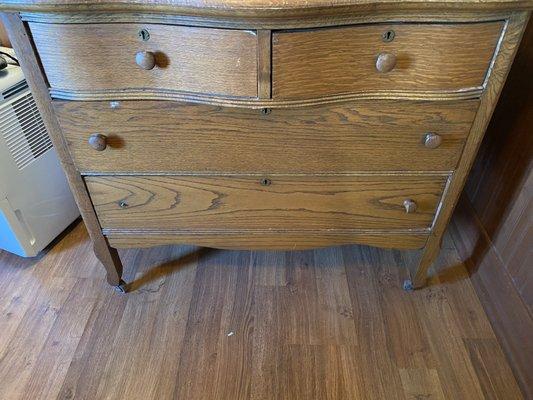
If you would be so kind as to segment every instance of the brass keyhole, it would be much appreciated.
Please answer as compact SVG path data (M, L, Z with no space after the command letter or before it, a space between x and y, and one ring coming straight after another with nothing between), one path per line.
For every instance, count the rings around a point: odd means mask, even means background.
M263 108L262 107L261 112L263 115L267 115L271 113L271 109L267 108Z
M150 34L148 30L146 29L141 29L138 33L138 37L143 41L148 41L150 38Z
M382 34L382 38L383 42L390 42L394 40L395 36L395 32L393 30L390 30L386 31Z
M270 183L272 183L270 179L266 178L262 178L260 181L260 184L263 186L268 186L272 184Z

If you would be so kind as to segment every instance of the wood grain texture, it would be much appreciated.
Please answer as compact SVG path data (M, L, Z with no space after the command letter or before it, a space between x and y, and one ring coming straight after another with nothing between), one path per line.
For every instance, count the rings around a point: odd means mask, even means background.
M460 155L478 106L478 100L436 103L423 102L362 101L344 105L333 105L292 109L275 109L266 115L257 110L196 105L156 101L122 101L113 109L108 102L54 102L54 108L78 168L85 173L101 172L161 171L255 173L314 173L366 171L449 171L454 169ZM107 149L101 152L94 151L87 143L89 136L95 132L107 136ZM423 144L423 137L428 131L442 135L443 143L437 149L428 149Z
M125 277L131 281L132 293L124 297L107 288L83 224L78 224L38 258L25 259L0 251L0 398L12 400L41 399L150 400L173 399L199 400L212 399L228 400L393 399L446 399L522 399L509 366L454 247L447 247L437 261L438 270L430 288L409 294L398 288L405 275L406 262L399 252L353 246L297 252L234 252L173 246L121 251L121 256L129 266Z
M319 177L308 177L274 176L268 186L262 186L260 177L248 177L109 176L84 178L102 228L125 229L131 228L144 229L213 230L217 232L234 229L299 231L369 229L426 229L430 227L446 181L445 177L405 176L384 177L376 176L347 177L343 176ZM407 214L403 204L405 199L413 199L418 205L417 213Z
M61 89L85 90L122 89L172 89L180 91L205 93L245 97L257 97L257 37L254 32L149 24L92 24L70 25L30 23L30 28L42 63L51 87ZM149 51L155 53L157 66L152 70L143 70L135 64L135 54L140 51ZM147 29L150 35L149 41L142 41L138 35L140 29Z
M529 18L529 13L520 13L512 17L507 23L504 36L492 68L491 77L487 83L486 89L481 99L481 103L465 146L462 157L452 179L443 202L424 251L420 259L417 270L413 272L415 287L424 285L429 267L439 252L442 237L465 183L486 129L489 123L507 76Z
M59 12L84 11L91 10L95 12L106 11L172 13L187 15L224 16L271 17L292 16L297 15L301 17L313 15L320 13L335 14L350 12L366 12L371 11L375 13L392 10L413 11L436 10L475 10L479 11L502 10L525 10L533 8L530 0L437 0L433 1L417 0L406 2L399 0L297 0L289 2L278 0L273 1L261 0L112 0L5 0L0 5L0 10L15 11L54 11Z
M454 213L449 230L455 246L469 273L474 288L508 359L522 391L528 400L533 394L533 373L530 361L533 357L533 346L530 339L533 329L533 319L519 292L517 291L497 249L491 241L483 225L469 201L465 193L461 198ZM525 255L526 264L530 259Z
M142 100L159 100L172 101L251 109L274 108L297 108L308 106L335 104L369 100L398 100L421 101L453 101L478 99L484 90L477 88L457 92L414 91L372 91L331 96L326 96L303 99L273 99L239 98L209 95L200 93L182 92L176 90L158 89L86 90L82 91L76 90L50 89L51 98L63 100L91 101Z
M107 234L152 233L152 237L160 240L197 233L288 232L298 234L319 231L358 235L364 241L371 234L397 234L400 242L402 234L428 235L418 269L413 274L415 286L420 286L439 250L442 235L458 197L507 72L529 13L513 11L518 3L496 13L503 3L484 5L473 3L421 3L340 3L319 17L325 7L266 7L266 13L229 7L223 12L215 8L192 16L204 22L226 13L235 13L229 18L220 17L231 29L233 21L258 20L252 31L214 30L162 24L136 23L113 22L93 24L65 15L66 24L30 22L46 70L53 75L50 66L67 67L56 82L68 82L63 86L54 84L54 77L50 78L53 96L87 100L147 99L156 98L198 102L207 101L253 109L268 104L288 108L303 106L366 99L377 100L354 126L376 123L380 130L363 131L358 137L350 130L343 131L352 154L364 149L365 160L328 170L328 154L339 154L341 160L349 158L338 150L337 126L350 125L349 111L330 112L325 122L332 139L326 153L314 140L308 153L298 153L302 164L312 163L317 153L322 157L314 168L287 169L280 155L276 168L266 162L264 170L219 169L224 162L217 158L212 170L194 171L200 157L191 158L180 172L174 164L161 172L152 165L146 172L124 167L123 171L101 171L97 165L87 178L101 225ZM369 139L390 122L388 115L374 108L386 99L464 100L481 98L481 102L462 102L471 114L480 105L475 118L443 119L437 122L445 127L461 125L454 150L446 154L431 153L442 167L417 167L420 151L402 147L415 136L409 126L409 134L395 136L387 130L386 143L395 143L387 153L374 150L383 143ZM158 52L155 48L139 47L138 28L147 26L156 33L144 46L170 44L169 50L159 52L159 66L173 68L175 60L165 56L178 49L184 50L184 60L197 60L195 69L185 68L187 81L179 87L180 70L154 83L134 79L139 70L120 69L109 58L116 57L125 66L122 49ZM437 379L430 371L395 371L393 360L385 360L383 377L417 393L416 379L432 383L434 395L439 396ZM267 29L262 24L263 15L280 15L289 10L278 22L309 18L321 29L276 31L272 39L272 60L264 54L269 47ZM241 159L242 149L214 135L205 135L192 125L186 143L201 150L212 144L231 144L223 155L228 159ZM308 331L309 341L302 347L285 349L279 360L291 364L292 355L308 358L313 375L324 371L320 361L310 356L314 332ZM472 368L467 368L465 381L459 387L460 398L479 397L483 390ZM394 52L395 68L387 74L371 75L377 53ZM358 19L365 11L373 10L366 24L349 27L324 28L347 17ZM310 399L322 395L309 385L310 374L296 380L295 391ZM230 388L212 392L213 398L226 393L249 394L248 381L229 381ZM401 117L394 113L393 126L414 125L419 111L407 108ZM225 137L249 130L258 118L248 119L243 129L241 113L236 130L229 117ZM162 140L153 146L148 158L173 160L160 149L172 147ZM289 132L294 119L289 113L269 139L270 147L280 132ZM380 12L405 15L404 23L377 23ZM69 71L93 72L103 65L104 73L94 82L94 75L74 75L84 86L77 86ZM205 356L213 346L191 346L187 360ZM298 125L299 147L305 147L312 128ZM96 5L135 14L118 3L87 2L85 7ZM400 156L407 168L374 167ZM420 204L416 213L405 213L403 205L410 198ZM146 140L161 120L154 118L155 123L134 136ZM468 353L459 341L453 341L449 348L460 348L457 359L465 359ZM243 68L243 74L216 75L220 66L225 73L236 65ZM395 39L385 44L382 38L383 28L395 30ZM271 61L273 99L268 98L268 61ZM120 157L129 161L147 158L144 150L136 157L125 151ZM243 139L256 160L269 159ZM396 398L395 391L384 387L377 398ZM441 6L442 17L431 23L427 16L436 14L434 6ZM150 54L138 63L147 70L153 66ZM440 111L425 113L422 121L439 119ZM196 391L180 388L173 393L185 398ZM375 345L396 346L379 335ZM417 15L425 23L409 23L409 15ZM199 46L191 46L184 31L197 40ZM454 374L446 374L442 385L450 385ZM103 393L116 382L107 382L97 393ZM154 15L165 9L153 3ZM117 149L127 141L111 140ZM323 115L316 119L305 119L314 127ZM107 247L97 247L105 256L110 254ZM248 354L241 353L237 360L249 360ZM323 129L316 129L314 136L323 136ZM209 364L216 377L220 371ZM82 69L96 60L89 71ZM212 45L225 38L221 47ZM194 121L206 119L205 112ZM168 126L162 136L170 136ZM262 187L258 178L267 179ZM118 40L108 39L113 32ZM140 242L134 236L130 244ZM450 11L459 6L462 12ZM424 131L417 142L420 147ZM468 396L471 387L475 396Z
M195 230L191 231L170 230L116 229L104 229L103 233L111 244L118 248L133 248L159 246L180 243L220 249L241 250L300 250L343 245L356 243L383 248L410 249L419 249L423 247L427 239L427 233L412 233L406 230L393 233L382 231L359 231L355 230L347 231L280 231L276 232L263 230L253 231L248 230L219 232Z
M382 9L370 9L364 6L331 7L319 9L296 9L292 11L276 9L271 11L279 14L274 18L262 15L256 16L239 14L227 15L221 18L215 15L195 14L179 14L159 13L153 9L142 13L134 12L93 12L89 13L81 11L60 12L56 8L56 12L20 12L23 21L34 22L70 24L87 23L154 23L176 25L201 26L215 28L223 28L263 30L297 29L375 23L407 23L465 23L502 20L507 18L518 9L528 9L515 3L513 7L498 9L475 10L462 4L460 10L451 8L433 8L434 2L427 2L422 9L405 11L405 8L413 7L413 3L402 2L397 4L396 8ZM533 6L531 2L530 10Z
M399 90L412 91L456 91L482 87L503 26L502 22L469 24L384 24L312 30L277 32L273 33L272 74L272 90L274 99L289 99L342 94L354 92ZM397 59L396 67L391 72L381 73L376 70L376 58L380 52L387 52L395 55ZM392 42L384 43L381 35L390 30L396 32ZM474 36L482 40L470 40Z
M9 33L11 42L16 50L18 59L34 98L39 111L56 150L70 187L93 242L94 251L106 269L108 282L112 285L119 285L122 273L122 265L115 249L109 247L105 237L101 234L101 228L95 213L82 178L71 158L59 124L51 106L51 100L46 82L36 56L26 27L18 14L2 13L2 19Z
M272 34L270 30L258 30L257 32L258 48L257 60L258 68L258 99L270 99L271 95L271 40Z

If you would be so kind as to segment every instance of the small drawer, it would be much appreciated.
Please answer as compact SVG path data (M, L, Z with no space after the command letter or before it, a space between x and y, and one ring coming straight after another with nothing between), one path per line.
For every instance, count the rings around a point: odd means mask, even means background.
M292 99L322 97L372 91L377 92L453 92L482 87L504 25L502 21L482 23L448 24L378 24L324 29L277 32L273 34L272 90L274 99Z
M169 176L112 176L86 177L86 184L103 229L203 230L212 231L243 229L268 231L273 230L343 230L364 229L387 230L410 229L427 230L431 225L445 186L446 177L424 176L229 176L225 177Z
M219 173L300 173L305 174L365 171L452 171L456 166L479 104L477 100L451 102L363 101L353 103L286 109L274 109L266 113L254 110L160 101L124 101L119 103L54 101L53 105L77 168L84 173L156 172ZM104 143L98 148L98 136Z
M53 24L29 23L32 35L50 85L52 89L79 91L133 90L156 91L169 90L243 97L257 97L257 36L253 31L203 28L150 24Z

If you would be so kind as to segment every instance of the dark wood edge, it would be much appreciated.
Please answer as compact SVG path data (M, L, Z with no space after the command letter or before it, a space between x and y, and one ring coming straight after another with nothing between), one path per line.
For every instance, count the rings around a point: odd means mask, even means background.
M271 88L272 84L271 77L271 30L257 30L257 36L258 44L257 49L258 53L257 55L258 77L258 98L262 100L271 98Z
M128 89L124 90L82 91L55 89L49 90L52 98L59 100L98 101L135 100L169 100L203 104L207 104L230 107L241 107L254 109L271 108L289 108L348 102L360 100L400 100L423 101L449 101L478 99L482 93L482 88L474 88L469 90L449 92L440 91L422 92L387 91L373 91L309 99L287 100L265 99L244 99L221 97L167 90Z
M482 95L480 105L465 145L457 168L454 173L446 195L446 199L440 209L416 270L411 270L412 279L415 287L424 287L427 277L427 271L439 252L443 235L456 205L476 156L479 147L496 105L528 21L530 12L516 13L507 21L504 30L504 35L497 48L497 55L494 61L486 87Z
M429 2L415 1L392 1L359 2L355 4L349 1L342 3L332 4L330 0L308 6L309 2L273 2L255 5L243 1L239 4L229 5L223 1L216 3L199 2L195 5L192 1L172 4L152 2L124 2L120 3L102 1L89 3L71 2L32 2L16 0L0 2L0 11L21 12L53 12L57 13L72 12L97 12L164 13L184 15L209 16L223 16L257 18L275 18L279 19L296 18L307 18L315 16L327 18L344 14L358 14L369 13L378 14L384 12L427 12L431 11L450 12L500 11L507 10L533 10L533 5L530 0L504 1L433 1Z
M232 14L227 16L220 15L214 16L200 15L153 13L149 11L145 13L119 12L69 12L65 13L55 12L22 12L21 17L26 21L42 23L74 23L78 24L127 22L132 23L159 23L228 28L251 29L292 29L356 24L377 23L417 23L421 22L446 23L486 22L507 19L514 11L509 9L494 11L466 11L461 9L450 12L439 10L426 10L410 13L396 10L380 12L356 12L352 11L342 12L337 11L332 16L330 8L327 11L304 17L300 15L295 16L285 13L275 18L269 17L240 17Z
M30 38L31 34L17 13L2 13L2 20L9 34L10 40L15 50L26 80L41 114L45 126L50 136L57 153L73 195L85 223L93 244L94 250L100 260L106 266L108 282L112 285L118 285L121 279L122 267L116 251L109 248L107 239L102 235L100 226L82 177L73 162L58 122L53 112L46 79L42 71L40 61L37 57Z
M211 231L160 231L138 230L116 230L104 229L104 233L111 243L119 248L144 247L178 243L217 248L225 249L246 250L254 249L263 250L284 250L305 249L354 244L365 244L385 248L420 249L425 242L428 232L389 232L383 233L378 231L370 232L316 231L312 232L308 231L231 231L226 230L221 232Z
M318 173L298 172L283 173L277 172L267 174L271 177L329 177L353 177L376 176L382 177L385 176L420 176L443 177L449 177L454 171L436 171L373 171L363 172L359 171L349 172L322 172ZM264 177L265 173L222 172L220 171L126 171L111 171L107 172L97 171L81 171L82 175L87 176L182 176L207 177L212 177L216 176L225 177Z
M381 229L329 229L325 230L279 229L203 229L186 230L166 229L127 229L103 228L102 231L104 235L120 234L125 235L198 235L215 234L219 235L230 234L241 234L245 235L264 234L277 234L282 235L299 233L307 235L314 236L325 234L354 234L352 235L362 234L376 236L385 234L396 235L428 235L430 228L404 229L389 230Z
M453 242L468 270L472 284L497 336L525 398L529 399L533 398L533 371L530 366L530 360L533 360L533 347L527 345L527 338L533 331L533 319L529 311L501 260L500 256L480 221L475 211L466 196L462 196L458 203L450 225L450 231Z

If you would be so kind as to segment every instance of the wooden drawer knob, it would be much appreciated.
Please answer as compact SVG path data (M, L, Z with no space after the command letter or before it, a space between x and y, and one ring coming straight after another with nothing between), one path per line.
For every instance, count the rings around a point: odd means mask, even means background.
M416 212L417 208L417 205L415 201L411 199L407 199L405 200L404 200L403 204L406 211L406 213L412 213Z
M378 54L376 61L376 70L382 73L387 73L393 70L396 65L396 57L394 54L383 52L385 53L382 53Z
M107 145L106 141L107 139L105 135L100 134L96 133L98 134L93 134L89 137L88 142L91 147L95 150L97 151L101 151L105 150Z
M423 142L425 147L432 149L439 147L442 142L442 138L440 135L433 133L428 133L424 135L424 137Z
M137 65L141 68L145 70L150 70L154 68L156 64L156 60L155 55L153 52L145 51L141 51L136 53L135 57L135 61Z

